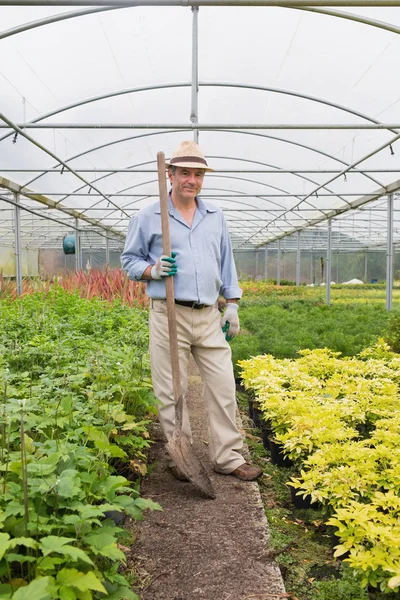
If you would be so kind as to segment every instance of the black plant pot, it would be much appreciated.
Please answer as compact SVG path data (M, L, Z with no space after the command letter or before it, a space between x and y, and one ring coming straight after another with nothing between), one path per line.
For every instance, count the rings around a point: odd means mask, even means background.
M299 509L308 509L314 506L311 502L311 496L302 497L304 496L302 495L297 495L297 491L294 487L290 486L291 501L294 506Z
M283 467L289 467L293 465L292 461L284 455L282 445L278 443L274 440L270 438L269 441L269 447L271 455L271 460L272 464Z
M269 450L270 449L270 445L269 441L270 439L273 435L273 431L271 421L268 419L263 419L261 424L262 434L263 445L265 449Z
M254 404L252 399L250 397L248 400L248 415L251 420L253 420L254 416Z
M343 544L341 543L343 543L341 539L336 533L336 528L334 527L328 526L327 530L330 535L331 542L333 550L336 546ZM350 556L350 552L348 550L347 552L340 556L338 560L344 560L344 559L349 557Z
M263 445L265 449L270 450L270 444L269 440L270 436L270 432L269 430L262 427L262 439Z
M253 403L253 422L255 427L257 428L261 428L262 424L262 413L260 409L256 406Z
M362 439L367 439L371 438L371 431L372 429L371 425L369 425L365 423L360 423L356 425L356 429Z
M126 519L126 515L122 512L116 511L117 510L113 510L111 511L106 511L104 514L105 517L114 521L115 525L119 525L123 523Z

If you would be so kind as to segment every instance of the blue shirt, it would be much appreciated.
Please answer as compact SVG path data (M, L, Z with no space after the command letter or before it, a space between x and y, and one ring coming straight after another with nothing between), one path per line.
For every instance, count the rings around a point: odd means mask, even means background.
M176 252L177 273L174 277L175 299L213 305L220 294L227 299L242 297L242 291L238 285L237 274L232 252L231 242L227 226L222 210L208 202L204 202L197 196L197 206L191 228L175 207L169 194L170 235L172 251ZM130 279L139 281L147 267L154 264L163 253L162 244L161 219L160 206L158 202L140 210L130 221L124 250L121 256L122 267L127 272ZM146 280L148 297L155 299L166 299L165 280Z

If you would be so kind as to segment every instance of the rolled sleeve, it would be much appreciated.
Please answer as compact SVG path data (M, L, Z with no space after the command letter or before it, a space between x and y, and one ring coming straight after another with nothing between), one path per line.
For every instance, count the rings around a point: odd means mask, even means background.
M127 273L129 278L136 281L141 281L144 272L152 263L148 262L148 247L147 234L144 228L144 224L138 214L137 216L132 219L129 226L124 250L121 255L121 263L122 267Z
M221 214L223 221L222 227L221 248L221 274L222 284L220 289L220 293L225 299L242 298L242 291L238 284L237 273L233 255L231 241L227 224L221 212Z
M239 299L242 297L242 293L243 293L240 287L236 286L221 286L220 293L225 299Z

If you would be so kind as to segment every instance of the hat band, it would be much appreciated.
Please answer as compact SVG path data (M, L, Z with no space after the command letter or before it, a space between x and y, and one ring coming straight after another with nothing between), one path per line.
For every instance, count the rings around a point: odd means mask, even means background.
M176 157L172 158L169 162L170 165L174 165L174 164L179 162L188 163L193 163L193 162L201 164L208 166L206 160L202 158L193 156L187 156L183 157Z

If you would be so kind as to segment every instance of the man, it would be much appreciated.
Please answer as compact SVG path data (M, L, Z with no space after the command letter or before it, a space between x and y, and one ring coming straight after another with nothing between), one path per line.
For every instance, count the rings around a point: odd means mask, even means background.
M240 453L243 443L235 421L236 404L234 375L230 347L220 326L225 325L226 336L230 339L239 332L238 301L242 294L238 284L228 229L222 211L214 205L199 198L205 172L211 171L200 148L195 142L185 141L180 144L167 165L169 179L172 187L169 197L170 232L173 251L171 257L163 256L160 209L159 203L141 209L131 220L124 250L121 257L122 266L132 280L147 282L147 293L150 298L150 356L154 392L160 403L159 420L167 441L172 437L175 421L174 399L169 348L165 277L174 276L174 282L180 370L183 396L187 390L190 352L196 361L204 383L204 395L209 428L209 450L215 471L249 481L257 478L263 473L258 467L247 464ZM183 409L182 431L192 439L186 403ZM219 293L227 299L227 307L222 321L216 305ZM184 481L184 476L171 461L169 465L174 476Z

